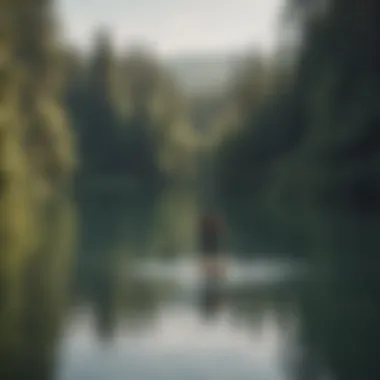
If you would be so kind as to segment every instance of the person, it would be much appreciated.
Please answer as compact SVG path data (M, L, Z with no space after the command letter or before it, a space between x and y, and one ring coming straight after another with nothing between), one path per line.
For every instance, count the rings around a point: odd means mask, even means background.
M200 228L200 250L202 262L202 269L207 278L221 277L219 276L224 273L224 267L221 260L222 250L222 238L225 234L225 225L221 217L211 214L207 214L201 219Z

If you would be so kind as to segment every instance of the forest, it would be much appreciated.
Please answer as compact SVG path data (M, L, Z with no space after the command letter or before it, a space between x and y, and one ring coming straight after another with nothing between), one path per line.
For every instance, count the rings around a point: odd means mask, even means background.
M107 30L98 30L90 53L85 53L65 42L51 1L12 2L3 0L1 4L4 16L1 26L2 123L1 136L1 231L8 245L17 236L38 236L31 230L37 226L32 220L50 199L73 191L85 194L112 188L133 189L153 195L169 185L178 184L210 193L232 215L243 210L247 218L257 215L262 235L282 232L292 251L308 249L291 243L295 231L306 229L314 234L318 228L309 228L315 221L347 216L368 222L379 215L379 153L377 88L380 64L377 49L380 36L377 25L379 10L375 1L362 2L334 0L328 2L289 0L283 18L284 27L297 25L300 38L270 58L260 56L258 52L248 53L236 63L236 72L223 90L187 95L162 59L147 49L137 47L122 54L114 50L112 37ZM279 231L265 231L265 218L277 221ZM248 228L243 219L241 228Z
M187 94L181 87L168 67L155 53L143 48L132 49L122 54L114 48L113 38L107 30L99 30L89 54L67 43L59 27L59 19L51 0L0 0L0 245L0 353L21 334L21 322L38 326L39 316L56 309L44 303L64 305L63 289L68 285L62 279L71 259L68 254L75 224L71 198L87 199L95 193L111 198L114 192L136 192L154 198L167 188L184 188L196 192L207 207L221 207L242 233L251 236L257 250L264 247L274 252L281 250L293 257L315 260L325 268L340 272L339 279L348 280L341 289L327 281L302 303L306 320L307 339L329 354L330 364L343 379L373 378L372 365L377 359L376 323L371 316L378 315L376 292L379 286L369 279L378 261L380 209L380 3L376 0L359 1L349 0L288 0L283 16L283 27L298 28L298 38L270 58L249 52L236 63L236 73L223 90L209 93ZM347 331L353 332L359 326L358 340L369 345L368 355L355 361L354 345L336 344ZM356 314L341 294L355 283L357 292L367 290L362 315ZM48 351L53 332L48 325L39 340L49 342L33 355ZM43 277L36 263L44 263L48 269ZM113 229L104 220L100 230ZM47 318L59 324L58 313ZM349 315L342 324L335 315ZM33 308L34 295L38 294L38 306ZM168 216L163 205L160 216ZM169 203L170 191L162 203ZM15 347L20 356L26 352ZM331 328L326 334L324 322ZM343 359L350 364L341 366Z
M356 237L366 231L369 239L363 238L370 246L374 241L375 222L379 216L380 199L379 184L379 106L378 102L379 60L378 48L380 35L378 27L379 5L374 1L363 2L334 0L329 2L307 1L294 1L289 5L287 21L297 20L303 32L292 59L282 59L288 65L271 64L263 67L275 67L268 73L259 75L260 81L256 80L257 91L245 81L246 88L241 88L241 97L236 99L241 111L236 130L220 147L219 180L224 199L240 199L246 206L247 218L255 212L263 216L263 225L268 217L278 221L279 230L284 231L291 250L300 249L290 242L293 232L303 230L307 234L315 235L312 245L327 239L330 230L342 221L346 222L345 232L337 230L333 232L341 237L350 229L355 237L348 233L347 239ZM258 70L252 70L249 78L258 76ZM310 251L310 247L301 246L301 252ZM369 263L376 259L369 253ZM352 247L352 242L347 242L347 247Z

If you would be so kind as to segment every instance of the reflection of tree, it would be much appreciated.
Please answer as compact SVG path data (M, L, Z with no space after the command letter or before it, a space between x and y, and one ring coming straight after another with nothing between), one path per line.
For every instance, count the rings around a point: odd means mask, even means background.
M20 285L20 293L19 308L9 311L1 309L0 344L0 379L50 379L53 368L56 342L68 297L69 275L73 249L74 235L74 217L72 205L66 200L61 199L50 206L44 218L39 221L41 225L41 238L40 243L34 252L26 252L22 258L24 270Z
M89 302L94 310L99 336L103 339L110 339L122 316L126 317L127 321L134 324L145 323L147 317L152 318L159 298L166 292L166 287L162 287L134 278L134 264L147 254L152 242L151 225L158 226L153 222L164 223L164 219L168 217L168 211L173 201L168 192L156 201L143 195L129 194L117 194L113 193L111 197L104 195L93 202L86 198L81 201L81 237L76 278L76 292L79 297L79 302ZM184 205L190 209L192 200L188 194L178 193L183 198L179 197L173 202L177 205L187 201L190 205ZM161 212L154 215L157 204ZM183 224L184 229L189 228ZM152 213L157 219L152 218Z
M86 271L96 263L102 265L108 259L111 252L119 254L124 250L124 254L129 255L144 253L147 248L147 239L151 222L151 217L154 199L140 194L132 193L124 193L114 192L109 195L91 197L81 200L80 206L81 218L81 232L79 265L81 270Z
M327 367L333 374L335 379L356 379L361 378L365 379L376 378L378 370L378 352L380 332L378 323L380 315L379 285L369 279L363 280L353 279L349 281L343 280L339 274L335 279L328 281L323 280L313 286L305 295L303 299L303 315L305 323L304 338L309 349L314 355L319 355L323 357Z
M106 267L92 271L92 275L91 279L92 283L90 292L87 295L87 300L92 304L95 315L98 335L103 339L111 339L119 322L122 321L135 330L140 326L145 327L154 316L160 301L168 289L167 286L152 283L132 276L135 271L133 259L128 265L124 260L119 258L115 260Z
M374 221L345 218L336 219L332 221L323 220L323 225L318 228L321 232L318 236L319 259L323 253L323 260L329 270L322 273L320 278L297 292L300 296L300 302L304 326L304 339L311 354L323 357L327 367L333 374L334 380L367 379L378 378L378 353L380 333L380 282L378 278L376 258L372 255L377 254L379 245L377 225Z
M251 326L256 330L269 315L277 320L277 322L286 328L295 321L292 318L296 311L294 301L292 294L291 284L282 283L278 285L270 285L247 287L233 291L227 296L230 307L237 320L242 321L249 326Z
M99 336L106 339L111 337L117 322L117 316L120 312L121 304L124 300L122 280L120 276L125 276L129 260L133 262L139 255L145 255L148 241L152 209L152 200L140 195L132 194L113 194L110 198L106 195L89 202L87 198L81 202L81 239L79 243L79 253L76 277L76 293L79 297L79 302L88 301L93 305L96 318Z
M161 195L156 205L153 236L153 248L154 253L164 254L172 256L185 252L194 251L196 242L195 237L196 225L198 209L197 199L193 191L188 188L184 189L179 186L172 186L164 191Z
M146 325L154 319L158 310L159 306L170 287L168 287L164 284L157 284L142 280L137 279L127 278L122 290L121 305L121 312L126 319L130 327L134 330L141 328L146 328Z

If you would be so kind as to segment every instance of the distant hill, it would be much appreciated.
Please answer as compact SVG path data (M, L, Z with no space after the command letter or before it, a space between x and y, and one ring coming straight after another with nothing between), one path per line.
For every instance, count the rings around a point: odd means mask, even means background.
M237 56L230 54L213 54L200 53L196 54L188 54L167 58L163 61L166 66L174 76L186 94L190 95L200 93L211 93L223 91L226 87L233 73L237 63Z

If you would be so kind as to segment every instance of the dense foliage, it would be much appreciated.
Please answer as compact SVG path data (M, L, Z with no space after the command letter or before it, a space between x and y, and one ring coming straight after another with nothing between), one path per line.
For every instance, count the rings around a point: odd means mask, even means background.
M186 103L174 81L158 59L142 49L136 49L128 52L122 57L115 55L110 37L105 32L101 32L95 42L94 52L88 57L70 53L68 61L71 69L67 71L68 83L66 93L67 107L72 116L74 131L78 134L81 160L81 176L85 178L108 180L117 178L154 188L187 168L195 147L191 145L192 131L186 112Z
M291 228L293 220L298 230L305 229L305 224L314 224L319 217L326 218L333 213L359 218L378 217L380 207L379 168L380 156L378 87L380 63L377 51L380 34L378 27L380 15L378 4L374 1L359 2L332 0L328 7L319 8L317 2L309 1L294 2L297 17L303 16L302 28L303 36L294 65L277 75L280 69L275 67L269 93L259 107L257 101L246 96L236 101L243 105L248 102L251 106L245 106L240 118L240 127L232 139L221 145L219 170L224 198L228 200L243 198L250 204L252 214L263 213ZM262 81L256 80L255 86L262 93Z
M10 1L2 0L0 4L1 13L0 32L0 94L0 242L0 283L2 317L7 317L6 313L19 306L30 256L39 254L46 225L39 223L39 217L46 212L45 203L60 195L68 184L76 164L75 147L66 113L61 101L61 87L62 73L60 63L61 52L57 47L57 33L49 1Z

